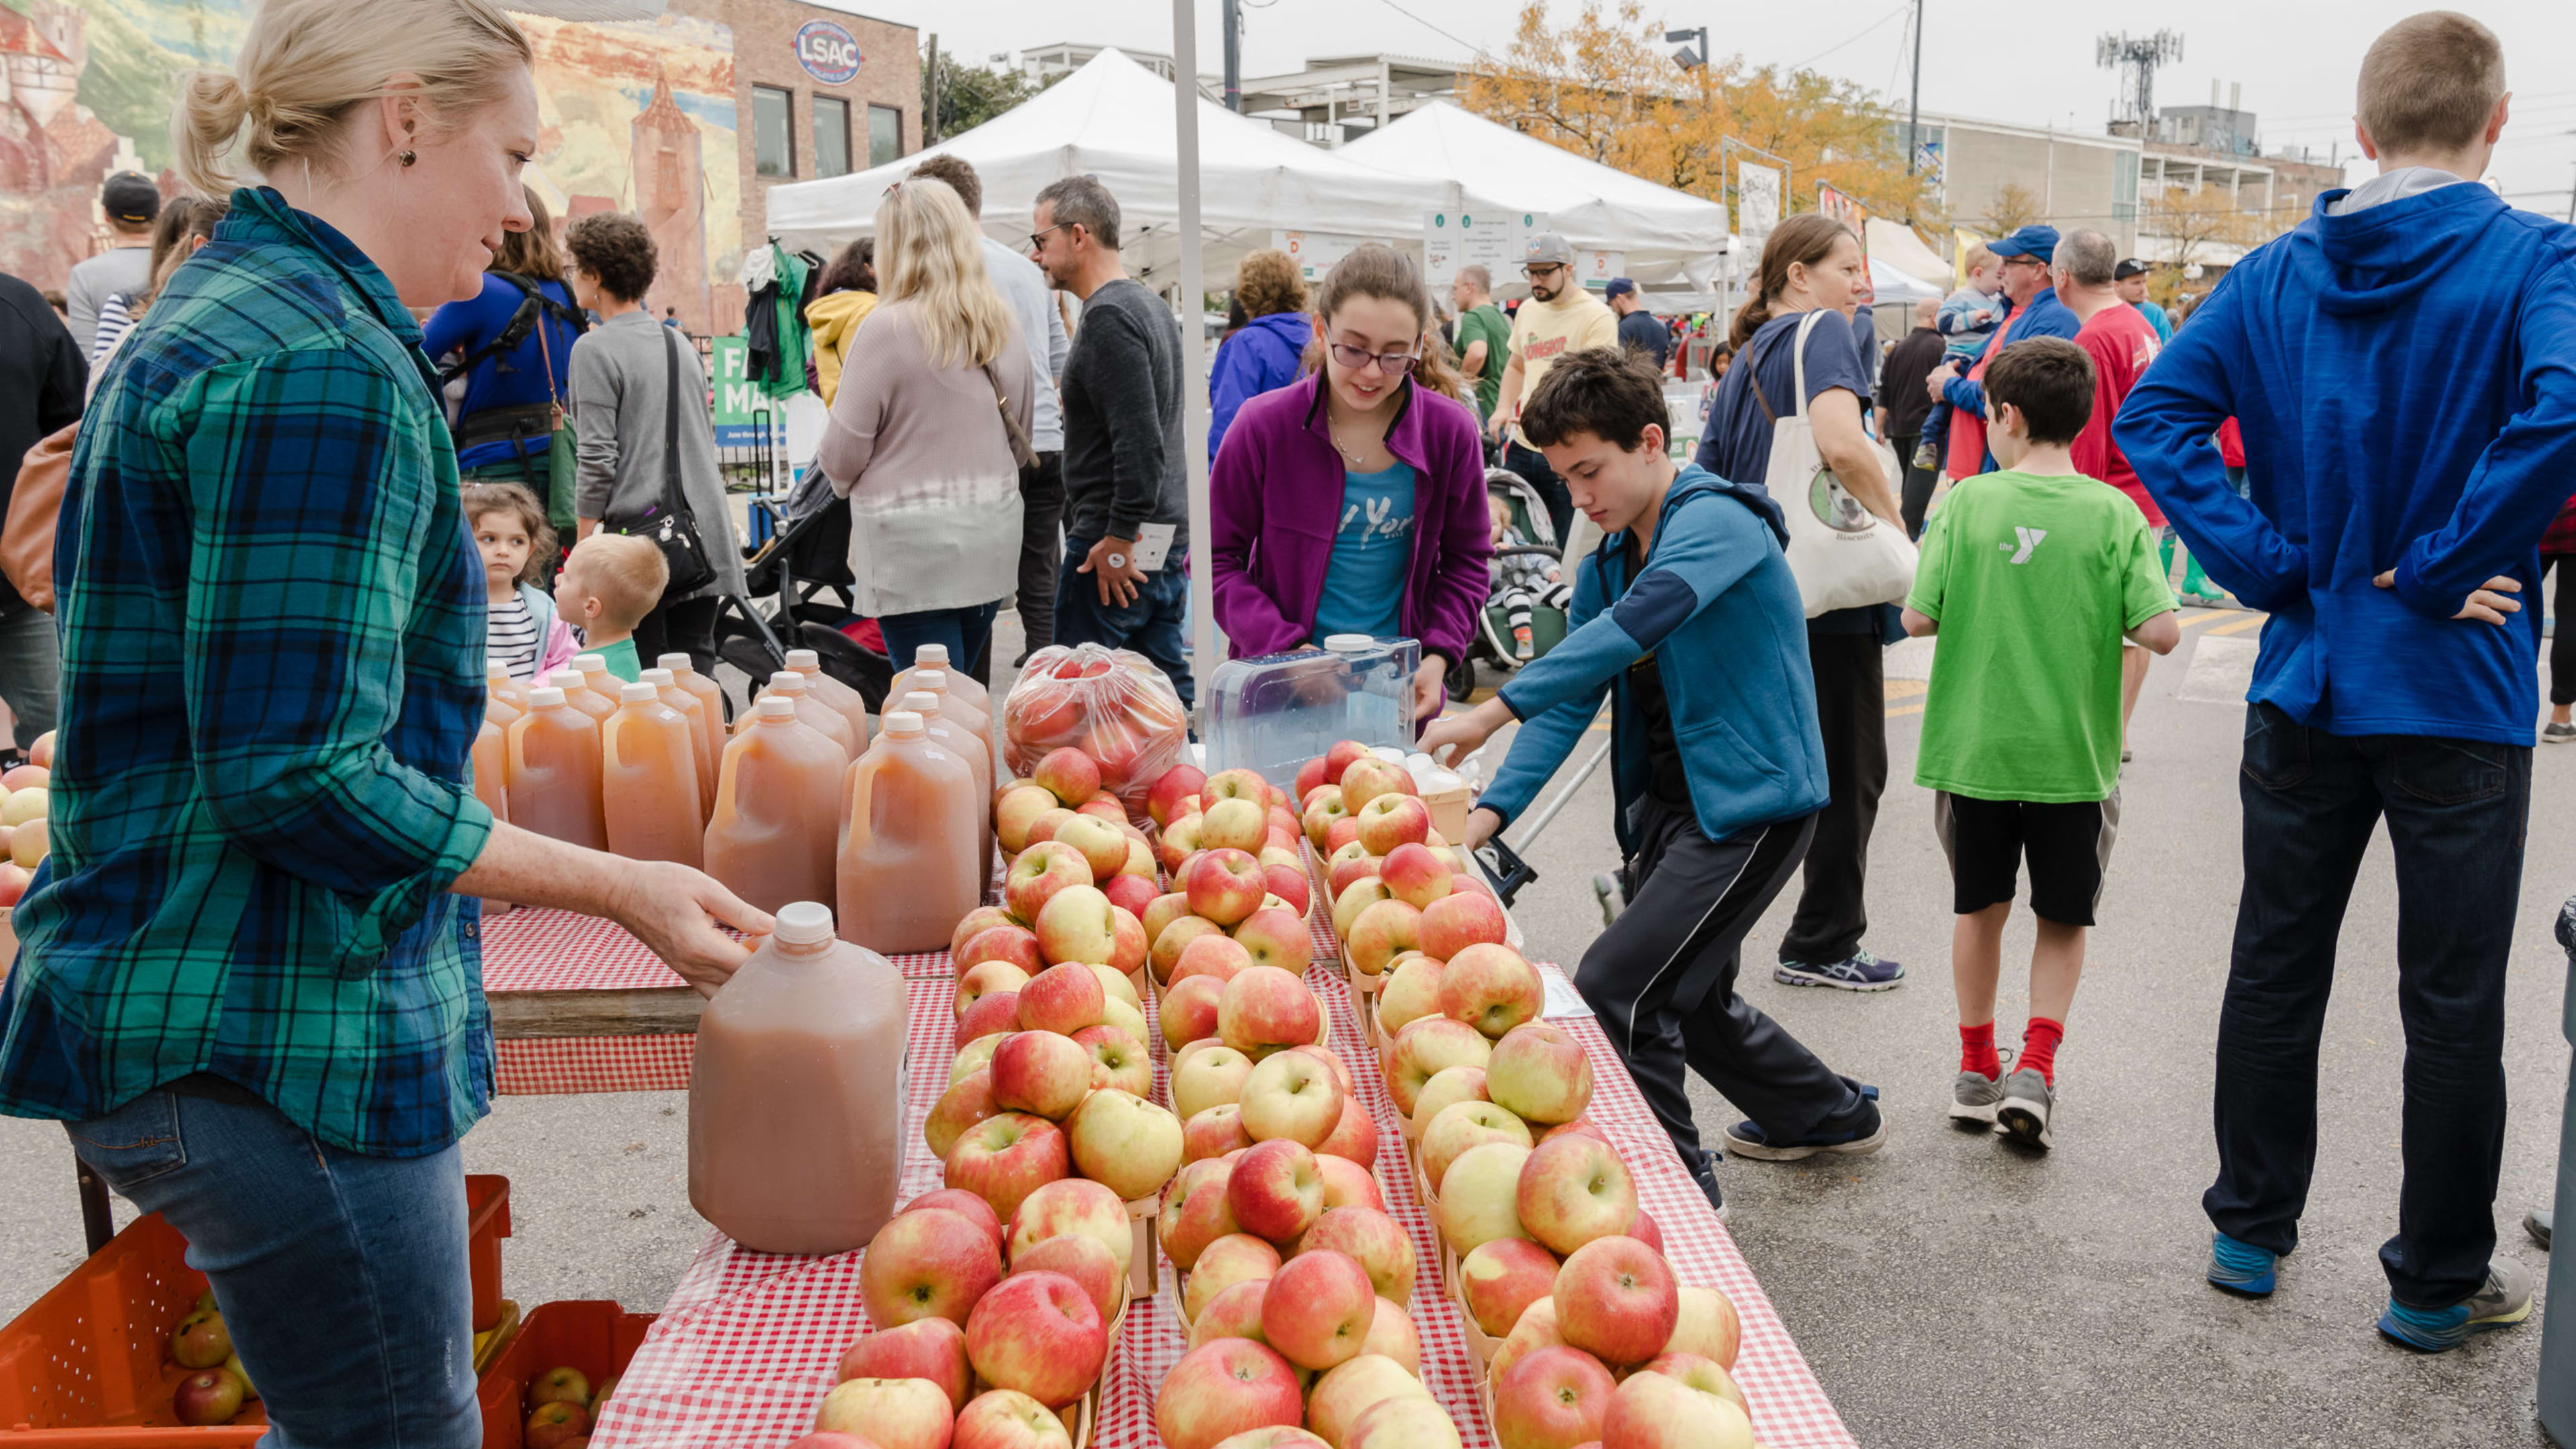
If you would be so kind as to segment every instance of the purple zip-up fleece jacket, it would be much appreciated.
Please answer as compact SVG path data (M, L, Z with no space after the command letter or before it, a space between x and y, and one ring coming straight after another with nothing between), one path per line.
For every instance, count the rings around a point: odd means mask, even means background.
M1285 652L1312 642L1315 616L1332 554L1344 493L1345 464L1329 437L1320 372L1244 402L1218 453L1210 479L1212 587L1215 612L1234 658ZM1488 591L1492 553L1481 435L1471 410L1407 381L1384 441L1390 453L1414 469L1416 527L1400 622L1406 636L1455 665L1463 658Z

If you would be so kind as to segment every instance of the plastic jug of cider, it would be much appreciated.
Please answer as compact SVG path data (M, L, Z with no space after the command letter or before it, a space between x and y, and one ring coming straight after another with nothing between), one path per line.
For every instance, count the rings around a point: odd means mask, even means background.
M816 901L800 899L775 910L776 930L707 1003L698 1028L689 1100L690 1203L700 1215L745 1248L774 1253L835 1254L864 1247L893 1214L902 1164L901 1117L905 1095L906 989L894 965L873 951L835 939L831 913Z
M529 707L529 695L531 686L511 677L503 666L496 664L487 664L487 691L492 697L507 701L516 713L525 713Z
M697 763L689 719L665 703L655 684L638 682L622 686L620 707L602 727L602 793L604 822L611 851L628 859L670 861L698 868L702 859L704 822L699 807Z
M864 749L869 739L868 710L864 699L857 691L822 670L818 654L815 650L797 649L785 653L785 670L806 678L810 695L820 702L840 713L849 724L859 748Z
M496 694L487 696L485 720L504 732L527 711L505 698Z
M864 734L853 735L848 719L812 695L807 677L788 671L779 671L772 674L758 697L782 697L793 701L797 718L830 738L844 751L844 764L855 760L864 747Z
M716 808L704 835L703 869L746 901L773 914L789 902L818 900L834 895L838 787L847 763L834 740L799 719L796 702L780 694L760 699L746 728L726 746L721 765Z
M656 666L670 671L675 683L697 699L710 745L711 758L719 763L726 738L726 704L721 687L704 673L697 670L687 652L675 651L659 655L655 661ZM713 791L708 794L708 806L712 809Z
M549 686L531 690L532 710L511 726L507 736L506 776L508 819L518 826L576 845L605 851L607 839L602 813L600 734L592 720L569 703L562 690Z
M989 876L994 845L993 824L994 761L979 748L981 742L969 731L945 717L940 696L917 689L902 697L899 707L919 715L930 738L964 759L974 774L978 799L986 801L986 807L978 812L978 859L984 862L983 871Z
M951 683L963 677L936 670L915 670L905 694L889 693L888 699L900 699L913 692L928 692L938 697L941 716L951 724L969 730L982 742L987 759L994 759L992 726L989 717L952 691Z
M470 755L473 793L492 813L496 821L507 821L507 738L503 729L488 715L480 728ZM486 916L503 914L512 908L509 902L484 897L481 909Z
M981 903L984 876L977 868L978 818L985 815L969 764L926 734L922 717L906 710L884 714L882 734L850 769L849 825L836 861L840 938L887 954L938 951L946 946L960 921Z
M546 677L545 685L561 690L567 703L596 724L603 722L617 708L613 698L603 696L591 689L580 671L568 668L555 671Z
M887 699L900 699L911 690L921 687L912 680L922 670L936 670L950 674L950 690L982 714L990 715L994 708L986 686L962 670L963 661L953 661L947 645L932 643L917 646L914 661L892 681Z
M582 673L587 688L612 703L612 710L618 700L625 681L608 668L605 657L594 653L577 654L570 662L569 667Z
M700 827L712 810L716 787L718 756L724 742L721 735L710 737L698 697L678 685L671 671L658 667L641 671L641 681L655 686L663 703L682 715L689 727L699 782Z

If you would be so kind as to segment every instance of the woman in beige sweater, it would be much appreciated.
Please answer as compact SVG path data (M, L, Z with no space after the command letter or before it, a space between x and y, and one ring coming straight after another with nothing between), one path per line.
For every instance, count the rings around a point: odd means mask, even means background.
M951 659L981 678L997 604L1015 590L1022 509L1014 436L1025 439L1033 408L1031 367L1008 307L988 278L976 223L952 189L937 180L910 179L891 191L876 213L880 302L861 325L864 363L844 373L821 444L819 466L852 509L851 562L858 610L877 617L896 665L909 665L921 644L945 644Z

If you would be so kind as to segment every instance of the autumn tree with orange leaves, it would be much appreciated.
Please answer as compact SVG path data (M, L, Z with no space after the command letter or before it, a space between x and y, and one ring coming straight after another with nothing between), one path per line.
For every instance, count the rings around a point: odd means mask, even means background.
M1788 159L1793 169L1789 210L1813 210L1818 182L1830 183L1882 216L1939 224L1929 176L1907 174L1903 125L1863 87L1812 71L1750 66L1740 55L1686 72L1659 46L1663 23L1646 21L1640 0L1618 0L1614 14L1592 0L1570 25L1550 26L1544 0L1525 0L1513 39L1500 53L1481 56L1462 93L1463 104L1479 115L1633 175L1732 205L1722 142L1728 138Z

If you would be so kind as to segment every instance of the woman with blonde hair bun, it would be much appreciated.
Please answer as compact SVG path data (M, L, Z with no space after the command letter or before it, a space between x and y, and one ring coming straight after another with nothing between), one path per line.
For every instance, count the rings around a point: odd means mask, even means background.
M988 277L978 225L957 194L945 182L915 176L888 192L876 215L879 303L860 327L868 365L843 373L820 450L819 466L852 510L851 562L858 610L879 618L891 659L909 663L921 644L943 644L960 667L979 679L988 677L987 646L999 602L1017 587L1017 549L993 544L1021 536L1023 503L1018 486L1033 412L1033 370L1009 306Z
M0 1114L64 1121L76 1154L114 1189L184 1233L266 1410L271 1449L362 1444L464 1449L480 1444L460 1138L488 1109L494 1070L477 941L478 897L610 915L706 991L748 955L717 923L760 933L772 923L699 873L673 864L622 861L499 823L468 782L469 751L484 720L485 571L462 517L455 457L413 311L472 295L507 236L530 225L518 174L539 145L528 41L491 0L265 0L249 22L234 70L187 77L172 122L182 180L230 206L211 243L169 278L86 413L59 519L56 574L63 696L44 863L12 918L23 949L0 991ZM236 158L266 181L234 190Z

